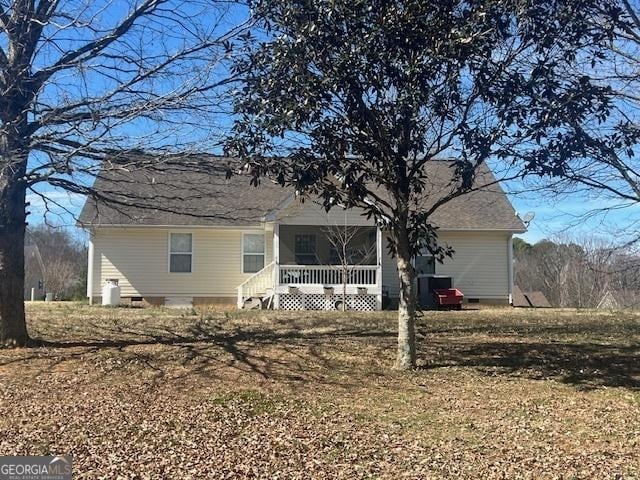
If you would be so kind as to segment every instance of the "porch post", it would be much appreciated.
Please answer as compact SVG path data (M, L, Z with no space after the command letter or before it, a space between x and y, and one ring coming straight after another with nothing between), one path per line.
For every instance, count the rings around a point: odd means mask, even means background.
M242 309L243 305L243 299L242 286L238 286L237 289L237 307L238 309Z
M273 233L273 260L274 264L273 273L273 282L274 298L273 305L274 309L279 309L279 295L277 292L277 288L279 284L279 227L280 227L279 223L275 223Z
M382 251L383 247L382 236L382 229L378 226L376 226L376 245L377 265L376 272L377 302L376 300L378 310L382 310Z

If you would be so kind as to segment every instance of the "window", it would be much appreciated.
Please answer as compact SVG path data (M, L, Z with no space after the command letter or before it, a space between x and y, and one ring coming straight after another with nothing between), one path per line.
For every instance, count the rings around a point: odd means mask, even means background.
M368 235L368 239L369 245L373 246L377 245L377 228L376 230L375 228L371 230Z
M316 246L316 234L295 234L295 241L294 251L295 255L295 263L301 265L310 265L317 264L318 262Z
M435 261L434 257L430 254L426 252L422 252L415 256L414 263L417 276L418 275L435 275Z
M265 260L265 239L264 234L243 234L243 273L255 273L264 268Z
M193 242L192 241L192 233L170 233L169 250L169 271L172 273L191 273L192 271Z
M331 247L329 253L329 263L332 265L341 265L341 259L337 249L335 247Z

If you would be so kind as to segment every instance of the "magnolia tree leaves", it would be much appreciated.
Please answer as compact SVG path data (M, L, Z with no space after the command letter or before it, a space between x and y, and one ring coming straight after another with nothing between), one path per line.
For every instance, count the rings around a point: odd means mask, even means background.
M362 207L374 219L396 233L405 232L413 253L424 246L440 257L449 253L438 245L436 231L429 218L444 203L475 188L474 180L480 166L488 160L519 161L527 170L561 169L564 161L582 148L580 138L570 135L571 126L593 116L606 116L610 107L606 87L593 84L588 77L567 75L576 62L597 58L600 46L609 40L613 30L604 23L596 30L592 23L606 12L609 18L620 14L610 2L507 1L503 0L427 2L416 0L392 2L382 0L339 2L327 0L298 1L262 0L249 3L259 26L240 43L241 51L234 68L244 81L234 97L238 118L228 146L247 160L256 179L268 175L302 193L319 193L328 209L337 204ZM450 184L434 193L433 181L425 172L424 163L436 158L453 158Z

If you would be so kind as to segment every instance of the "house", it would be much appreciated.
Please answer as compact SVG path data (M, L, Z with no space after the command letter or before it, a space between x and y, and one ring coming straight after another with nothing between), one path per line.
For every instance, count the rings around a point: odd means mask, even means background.
M103 173L96 180L96 189L114 194L120 204L117 208L87 200L78 222L90 232L88 286L87 294L91 302L99 302L102 288L108 279L117 279L125 302L141 302L152 305L170 305L235 304L239 307L257 305L283 309L334 309L346 286L348 308L356 309L381 309L383 302L394 305L400 292L395 261L387 251L385 234L357 209L345 210L337 206L328 212L311 197L301 202L291 190L264 179L257 188L249 185L249 176L240 173L231 177L163 165L152 169ZM439 228L440 241L454 247L455 256L439 265L428 253L416 257L415 264L420 277L450 277L453 284L464 292L466 302L510 304L512 292L512 235L526 230L500 187L495 184L489 188L459 197L439 209L432 219ZM432 161L427 164L425 173L434 183L424 202L433 201L444 186L450 185L452 162ZM351 263L346 270L339 261L336 249L327 238L331 229L356 228L357 233L346 249ZM486 166L477 179L489 185L496 179Z
M619 302L616 298L614 294L609 290L607 290L599 302L596 307L598 309L611 310L620 308Z
M44 287L45 267L39 250L36 245L24 245L25 271L24 294L24 300L40 300L44 299L45 293Z
M640 309L640 291L624 289L618 290L611 290L607 289L596 307L597 309L610 310L623 309L632 310L636 310Z

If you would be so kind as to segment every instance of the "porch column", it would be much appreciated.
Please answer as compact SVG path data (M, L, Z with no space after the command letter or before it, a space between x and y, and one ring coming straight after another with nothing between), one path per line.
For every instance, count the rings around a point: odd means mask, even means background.
M376 294L377 302L376 300L378 310L382 310L382 283L383 285L382 276L382 250L383 252L382 230L378 225L376 228L376 247L377 263L376 276L377 296Z
M273 305L274 309L279 309L279 295L277 292L277 288L279 284L279 227L280 227L279 223L275 223L273 233L273 260L274 264L273 273L273 292L274 290Z

